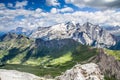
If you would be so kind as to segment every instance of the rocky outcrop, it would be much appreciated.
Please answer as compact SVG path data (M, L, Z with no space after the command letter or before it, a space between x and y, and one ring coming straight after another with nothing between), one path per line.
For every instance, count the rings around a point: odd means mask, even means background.
M120 61L116 60L113 56L108 55L101 49L100 48L100 52L97 56L95 61L98 61L96 63L99 65L100 69L102 72L103 73L105 74L103 75L107 75L109 77L113 77L119 80L120 80Z
M56 77L56 80L104 80L104 78L102 74L101 76L101 72L98 66L99 65L97 65L93 63L89 63L89 64L80 65L80 64L74 66L72 69L68 70L64 73L63 74L63 75Z
M0 80L54 80L52 79L47 79L39 77L29 73L21 72L13 70L6 70L0 69Z

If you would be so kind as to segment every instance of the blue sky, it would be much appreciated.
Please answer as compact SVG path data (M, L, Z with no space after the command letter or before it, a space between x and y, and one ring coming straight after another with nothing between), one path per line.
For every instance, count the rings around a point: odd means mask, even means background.
M42 27L50 26L56 24L69 21L73 21L78 22L82 24L88 21L95 24L104 25L111 25L113 26L120 25L120 0L0 0L0 31L5 31L13 29L17 27L23 27L33 29L41 26Z
M4 3L7 8L10 9L16 9L15 4L16 6L16 2L26 2L27 1L27 3L24 7L24 9L29 10L34 10L38 8L40 8L46 12L50 12L51 9L55 7L56 8L61 9L65 7L66 6L73 8L75 12L76 11L78 10L85 11L93 11L100 10L93 7L89 7L87 6L81 7L81 8L71 3L67 3L63 0L28 0L29 1L26 0L0 0L0 3ZM10 3L12 6L11 8L9 5ZM48 1L50 2L47 2Z

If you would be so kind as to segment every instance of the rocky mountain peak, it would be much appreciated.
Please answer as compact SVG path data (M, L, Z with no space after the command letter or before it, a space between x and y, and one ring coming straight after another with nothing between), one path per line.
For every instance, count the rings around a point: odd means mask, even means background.
M79 24L81 23L70 22L66 22L68 23L63 23L51 26L51 27L42 28L38 28L40 29L32 33L31 37L36 38L40 38L44 40L60 39L64 39L69 38L73 39L83 44L90 45L98 47L105 47L110 48L108 47L112 46L116 44L116 41L112 34L107 31L98 25L95 25L89 22L87 22L82 25Z
M76 22L74 21L70 21L65 23L67 25L76 25Z
M16 39L27 38L27 37L21 34L19 34L19 35L15 33L9 33L11 32L7 33L0 37L0 41L9 41L13 39Z
M94 25L92 23L88 22L87 22L83 24L83 26L87 26L88 27Z

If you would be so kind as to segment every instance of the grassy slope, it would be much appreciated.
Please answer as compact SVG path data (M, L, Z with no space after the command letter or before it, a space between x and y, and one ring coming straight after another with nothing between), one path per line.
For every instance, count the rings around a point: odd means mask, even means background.
M6 41L0 42L0 57L1 61L6 63L9 64L17 64L30 65L34 66L43 65L49 65L53 64L52 65L64 63L71 60L72 59L71 54L72 56L71 52L80 44L78 43L73 41L69 41L71 42L71 44L65 43L65 45L61 48L51 47L53 48L48 48L44 46L36 48L33 45L33 40L31 40L25 37L24 37L20 39L12 39L8 41ZM34 47L31 47L32 46ZM65 60L62 60L63 59Z
M104 50L108 55L112 55L113 56L118 60L120 60L120 50L114 50L104 49Z
M84 63L88 61L91 57L95 56L98 52L96 51L98 50L87 46L79 45L81 46L75 47L77 48L73 51L65 53L64 55L57 58L53 59L48 63L47 62L46 66L30 66L24 65L14 64L10 64L6 65L3 67L0 68L11 69L13 69L21 71L29 72L39 76L50 75L54 77L60 75L60 74L68 69L69 69L74 66L74 65L78 63L82 63L84 60Z
M12 39L9 41L0 42L0 48L1 46L0 51L0 58L4 60L3 61L7 62L8 63L18 64L22 61L21 60L25 55L28 49L26 49L30 47L28 46L31 46L32 40L28 39L25 37L24 37L20 39Z

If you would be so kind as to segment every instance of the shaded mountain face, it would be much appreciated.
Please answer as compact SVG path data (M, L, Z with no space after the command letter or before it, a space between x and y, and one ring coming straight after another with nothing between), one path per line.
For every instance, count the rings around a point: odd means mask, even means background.
M64 23L55 25L50 27L42 28L40 30L40 28L36 31L31 34L30 37L35 38L40 38L46 41L52 40L55 39L64 39L68 38L73 39L76 41L80 42L82 44L89 45L97 47L101 47L104 48L102 47L110 48L112 46L116 45L117 42L116 37L117 36L115 36L106 30L97 25L94 25L88 22L82 25L81 26L78 22L77 24L72 22L67 22L69 23Z
M64 53L71 52L74 50L75 50L76 47L80 45L80 43L75 41L76 40L70 39L64 39L58 40L54 39L54 40L45 41L41 39L36 39L35 42L37 48L36 52L37 50L37 53L41 52L41 54L37 54L37 56L40 56L42 53L44 57L46 53L46 55L51 55L53 57L58 57L63 55Z

